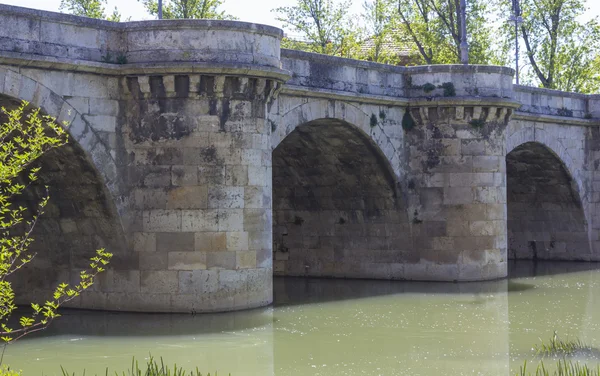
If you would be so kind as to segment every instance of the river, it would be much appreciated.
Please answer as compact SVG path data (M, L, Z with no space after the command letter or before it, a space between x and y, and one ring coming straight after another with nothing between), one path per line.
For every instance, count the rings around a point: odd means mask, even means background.
M589 345L600 348L600 264L572 263L541 263L520 262L511 264L510 279L478 283L430 283L389 281L276 278L274 282L275 302L273 307L225 314L173 315L67 311L44 332L21 340L7 348L4 361L28 375L61 375L61 365L76 375L104 374L108 365L110 372L127 370L133 357L144 363L150 354L169 363L222 375L366 375L514 375L525 360L533 359L532 347L542 338L549 339L555 330L561 338L579 338ZM590 364L597 364L597 358L585 359Z

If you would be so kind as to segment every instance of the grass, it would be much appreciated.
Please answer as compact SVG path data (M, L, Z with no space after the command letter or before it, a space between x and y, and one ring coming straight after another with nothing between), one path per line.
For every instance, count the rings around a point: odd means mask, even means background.
M542 339L540 344L534 347L537 356L544 357L557 357L572 356L578 354L592 353L596 350L589 346L588 346L579 339L569 340L563 340L559 338L556 331L555 332L549 341L545 343Z
M520 367L520 371L515 376L600 376L600 364L595 368L590 368L585 364L578 362L574 362L570 360L565 359L561 360L558 360L556 370L550 372L541 360L533 373L527 370L527 362L525 361L524 365Z
M524 362L516 376L600 376L600 365L590 368L587 364L572 360L567 358L572 356L581 355L593 356L598 354L598 350L587 345L579 339L569 340L563 340L559 338L556 330L550 340L546 342L542 340L540 344L534 346L535 355L542 358L546 357L557 358L562 358L557 361L555 369L549 370L541 359L534 371L527 370L527 361Z
M140 368L138 361L134 359L132 359L131 369L121 372L123 373L114 372L114 376L204 376L202 375L211 376L211 373L204 374L199 371L197 367L193 370L186 370L181 367L178 367L176 364L171 367L164 364L162 357L159 364L153 357L151 357L147 362L145 367ZM70 373L61 366L63 376L75 376L75 373ZM109 375L108 367L105 372L105 376ZM218 376L216 372L213 376ZM85 370L82 375L85 376Z

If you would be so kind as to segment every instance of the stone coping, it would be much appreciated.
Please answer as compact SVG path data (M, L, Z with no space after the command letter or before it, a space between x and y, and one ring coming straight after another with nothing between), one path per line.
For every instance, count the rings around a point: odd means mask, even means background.
M520 92L541 94L545 95L566 97L580 99L600 99L600 94L585 94L573 92L569 92L552 89L542 88L530 86L517 85L513 85L514 92Z
M279 38L283 38L283 30L272 26L239 21L221 20L194 20L190 19L180 20L154 20L144 21L114 22L77 16L55 12L34 9L10 5L0 4L0 13L6 15L11 15L29 18L36 18L41 20L73 25L81 27L95 28L110 31L147 31L168 29L172 30L179 29L231 30L267 35Z
M134 75L167 74L217 74L271 78L286 82L291 76L290 72L269 66L221 62L210 63L202 62L175 62L153 63L131 63L120 65L118 64L60 58L4 51L0 51L0 64L23 66L34 68L51 69L83 72L116 76ZM22 64L23 60L27 60L27 64Z
M436 73L495 73L514 76L514 70L509 67L481 65L437 65L415 66L398 66L353 59L322 54L288 49L281 49L281 58L306 60L328 64L336 66L343 65L372 70L383 71L392 73L407 74Z
M524 120L536 122L545 123L561 124L575 126L600 126L600 119L588 119L572 117L568 117L546 114L535 113L519 111L515 111L512 118L518 120Z

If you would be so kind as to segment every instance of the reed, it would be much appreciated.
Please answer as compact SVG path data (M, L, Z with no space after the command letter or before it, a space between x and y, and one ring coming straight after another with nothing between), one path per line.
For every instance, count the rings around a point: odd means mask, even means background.
M562 357L576 355L576 354L593 353L595 349L587 345L579 339L569 340L571 339L563 340L559 338L555 330L553 335L548 342L541 341L540 345L535 345L534 349L537 356L544 357Z
M211 373L205 374L201 373L197 367L193 370L187 370L182 367L178 367L175 363L172 367L165 365L162 358L160 359L160 363L152 357L150 357L145 366L141 367L138 361L134 358L132 361L131 367L128 371L114 372L114 376L205 376L211 376ZM61 366L62 376L77 376L74 372L70 373ZM105 376L113 375L107 368L105 372ZM83 376L85 376L85 371L83 371ZM213 376L218 376L216 372Z
M566 359L557 361L556 368L552 373L546 367L542 361L539 362L534 373L527 370L527 361L525 361L523 366L520 367L520 371L515 376L600 376L600 364L595 368L590 368L586 364Z

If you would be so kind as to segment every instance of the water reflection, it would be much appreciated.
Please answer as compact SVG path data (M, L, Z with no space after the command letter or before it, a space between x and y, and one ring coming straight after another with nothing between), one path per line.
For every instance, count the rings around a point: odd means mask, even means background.
M270 308L224 314L178 315L133 314L69 311L48 330L40 335L24 340L9 348L6 361L23 369L26 374L60 375L60 365L68 365L71 371L87 370L86 374L103 373L107 363L114 370L127 368L132 356L142 359L150 353L164 358L169 362L222 374L246 375L507 375L516 372L523 361L532 357L531 347L542 338L549 338L556 329L563 337L578 337L592 346L600 347L600 269L598 264L518 262L510 267L511 279L477 283L434 283L288 278L274 280L275 306Z

